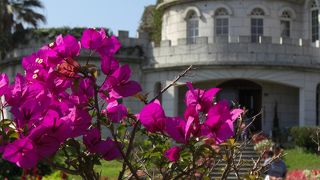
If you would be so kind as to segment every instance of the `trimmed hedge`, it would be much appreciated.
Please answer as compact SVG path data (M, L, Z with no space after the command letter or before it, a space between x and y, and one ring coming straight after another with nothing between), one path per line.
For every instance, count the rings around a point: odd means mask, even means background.
M317 145L312 141L312 137L315 136L316 132L320 127L292 127L290 131L290 133L292 137L295 144L300 147L305 148L307 151L314 152L314 154L317 150Z

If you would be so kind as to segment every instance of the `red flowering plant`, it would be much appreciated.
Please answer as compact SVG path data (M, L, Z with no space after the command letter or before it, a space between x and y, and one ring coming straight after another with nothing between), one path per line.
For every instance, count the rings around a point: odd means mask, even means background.
M291 170L293 171L289 171L286 177L287 180L318 180L320 177L320 170Z
M150 171L154 169L161 178L167 179L187 177L209 177L213 170L215 160L221 156L220 148L225 149L223 158L229 162L221 177L225 179L232 169L236 172L241 166L236 166L232 158L241 149L232 137L235 137L234 122L241 116L242 109L231 109L227 101L212 102L219 89L215 88L205 90L194 88L191 82L186 84L189 89L185 97L186 109L183 117L168 117L156 97L148 101L144 95L137 96L145 105L139 114L132 114L122 102L123 98L134 96L142 91L141 86L138 82L130 80L131 71L128 65L122 65L112 56L120 49L120 43L116 37L107 35L104 30L86 29L80 41L70 35L58 36L54 42L44 46L34 53L24 58L21 63L26 75L17 74L11 85L8 76L2 72L0 76L0 95L5 99L0 103L1 119L0 151L2 158L26 169L35 167L39 161L45 162L57 169L70 174L79 175L84 179L99 179L100 174L94 170L94 165L99 165L102 160L118 160L123 163L122 170L119 174L119 179L131 178L128 174L138 179L143 174L152 178ZM102 84L98 84L97 77L97 67L90 63L90 59L84 64L78 62L80 51L88 52L89 56L96 54L100 57L100 67L105 79ZM137 133L146 141L145 148L138 148L135 143ZM163 89L161 93L165 91L189 71L192 65L175 79L172 84ZM13 119L4 119L4 109L10 109ZM103 138L102 130L107 130L111 136ZM59 162L54 159L59 154Z

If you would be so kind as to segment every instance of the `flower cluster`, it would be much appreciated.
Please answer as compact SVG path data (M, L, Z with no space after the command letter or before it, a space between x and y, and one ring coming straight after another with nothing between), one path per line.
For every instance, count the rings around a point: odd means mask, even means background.
M131 72L127 65L120 66L118 61L114 59L113 55L117 52L120 47L120 43L116 37L107 35L104 30L88 29L83 32L83 35L80 41L70 35L62 36L58 36L54 42L44 46L36 52L22 59L22 66L26 75L17 74L12 85L10 84L7 74L0 74L0 96L5 96L5 102L1 104L0 109L9 108L14 118L7 127L2 126L1 147L2 158L17 164L19 167L26 168L34 167L38 161L48 158L55 154L61 146L67 139L79 137L83 136L83 142L86 146L89 152L98 154L108 161L120 157L119 147L122 146L111 139L102 140L98 121L93 118L92 112L97 113L115 123L118 123L128 115L127 108L123 105L118 103L118 99L134 95L141 91L141 87L137 82L130 80ZM95 74L97 70L88 63L82 66L77 59L82 51L90 51L90 55L96 53L100 58L101 70L106 77L102 85L98 86ZM104 104L108 105L100 112L93 102L98 99L98 96L104 100ZM13 133L13 131L16 135L15 139L8 135Z
M173 139L176 143L185 145L194 139L209 139L216 144L219 144L223 142L234 135L234 122L240 115L244 111L241 109L230 109L228 101L219 101L214 104L213 101L215 96L219 90L218 88L212 88L208 90L195 89L191 83L186 83L189 89L186 94L185 99L186 108L184 112L184 117L167 117L159 101L157 100L145 106L141 111L139 119L148 132L153 133L161 133ZM174 146L166 151L164 155L171 161L177 161L179 158L180 147Z
M120 180L128 169L137 180L141 165L136 161L132 151L139 151L134 146L135 135L138 130L143 135L151 135L146 138L152 143L152 150L140 153L146 161L151 157L159 158L158 164L161 169L168 164L177 164L181 154L191 152L192 157L189 156L180 158L187 162L181 166L179 174L183 176L196 173L196 169L210 166L215 153L206 153L205 148L210 147L210 152L215 152L214 148L234 135L234 122L244 110L230 107L227 101L216 101L215 97L219 91L218 87L207 90L197 89L193 87L192 83L185 83L189 89L185 96L185 103L186 107L183 117L168 117L158 99L146 104L146 97L141 94L137 96L146 106L136 115L130 113L125 105L121 103L123 98L134 96L142 90L138 82L131 80L131 70L128 65L122 65L114 58L114 54L120 49L120 43L116 37L107 35L104 30L86 29L80 41L70 35L58 36L54 42L44 46L34 53L22 59L22 64L25 74L17 74L12 84L6 74L0 74L0 97L4 97L4 101L0 101L0 112L2 116L0 123L0 151L3 159L10 161L23 168L34 168L38 162L44 160L55 166L61 165L52 161L54 156L60 153L64 155L64 164L59 167L69 173L80 175L85 179L99 179L99 174L94 172L94 167L103 159L108 161L123 158L123 168L119 175ZM88 53L88 59L86 64L81 64L79 55ZM90 57L94 55L100 59L98 67L90 62ZM12 120L4 118L3 113L4 109L10 109ZM98 68L102 73L103 83L99 85L97 80ZM172 170L163 177L173 177L176 169ZM106 138L101 134L106 131L110 132L111 136ZM205 143L195 148L197 142ZM188 165L189 161L193 163L192 167ZM189 167L193 171L186 171ZM163 156L169 160L163 160ZM140 128L141 123L144 128Z
M289 171L286 177L287 180L316 180L320 178L320 170L309 170L305 169L307 170L295 170Z

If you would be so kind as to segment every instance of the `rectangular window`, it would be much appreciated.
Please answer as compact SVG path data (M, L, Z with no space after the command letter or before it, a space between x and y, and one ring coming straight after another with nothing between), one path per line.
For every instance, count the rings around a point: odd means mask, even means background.
M189 21L188 19L187 28L187 40L188 44L194 44L196 41L196 37L198 37L199 33L199 28L198 30L199 22L197 19L190 19Z
M263 36L263 19L259 18L252 18L251 21L251 41L256 43L259 42L259 37L262 36Z
M289 38L290 36L290 21L286 20L282 20L280 21L281 29L281 37L285 37Z
M312 10L311 15L311 23L312 25L311 30L312 42L316 42L314 41L319 40L319 10Z
M216 35L219 36L225 36L229 34L229 29L228 31L229 27L228 27L229 25L228 18L217 18L216 21Z

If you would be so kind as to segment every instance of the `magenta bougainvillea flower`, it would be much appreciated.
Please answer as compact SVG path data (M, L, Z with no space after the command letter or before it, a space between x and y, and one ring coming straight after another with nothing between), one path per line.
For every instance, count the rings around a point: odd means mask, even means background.
M80 53L81 44L76 38L71 35L67 35L64 37L61 35L59 35L56 39L55 43L54 44L51 48L57 52L60 57L65 58L73 58L79 55Z
M84 106L87 104L90 99L94 97L94 81L90 78L83 78L85 79L80 79L80 80L74 83L73 82L72 90L72 94L73 98L77 98L78 99L77 102L78 105L82 105Z
M109 98L115 98L115 99L132 96L136 94L142 90L142 89L139 83L135 81L129 80L129 79L131 75L131 71L128 65L124 65L119 68L111 75L107 78L103 85L102 84L101 90L105 90L109 92Z
M118 61L117 61L111 56L104 56L103 58L102 56L101 64L101 68L102 72L106 75L110 75L116 70L119 68L119 64Z
M172 147L165 151L164 156L171 162L176 162L178 161L180 157L181 147L175 146Z
M102 141L101 145L100 143L100 148L103 149L102 155L105 160L110 161L116 159L121 159L122 157L122 155L120 151L118 146L122 147L120 145L120 144L114 141L109 138L105 139L107 140Z
M43 98L45 91L43 84L39 83L28 83L24 76L20 75L22 74L18 74L16 75L14 84L8 86L8 88L5 94L4 93L5 97L7 103L11 106L19 106L25 102L26 101L32 99L39 99Z
M71 137L76 137L81 135L84 134L89 127L91 123L92 118L89 113L86 109L76 108L78 107L73 107L69 109L69 114L61 118L63 121L67 121L71 122L70 125L72 130Z
M99 129L98 128L94 128L88 131L87 132L83 137L83 141L86 146L91 153L93 153L100 152L100 151L97 146L101 141L101 133Z
M2 73L0 75L0 96L4 95L8 88L9 80L8 76L6 74Z
M233 122L239 117L243 110L239 109L230 109L227 101L220 101L213 105L213 98L219 89L215 88L210 89L207 91L199 89L194 90L191 84L187 83L190 89L187 93L186 98L186 103L187 107L184 113L184 119L179 117L166 117L165 113L158 100L145 106L141 111L139 117L141 123L150 133L159 132L163 132L178 143L187 144L192 137L207 138L214 139L217 144L221 143L234 135L234 131Z
M102 34L95 29L91 28L87 29L83 32L83 34L81 40L82 47L88 49L96 50L102 46L103 38Z
M164 111L158 100L155 100L155 101L145 106L144 107L141 111L139 117L139 119L141 123L147 130L148 131L152 133L157 132L161 132L164 130L166 118Z
M220 89L218 88L212 88L208 90L194 89L192 83L188 82L187 81L187 85L189 89L189 91L187 91L185 98L186 105L195 107L197 111L201 111L202 112L207 113L210 107L212 106L214 97Z
M35 122L36 124L40 119L41 115L42 117L42 112L38 110L42 107L35 101L30 99L22 104L21 106L15 106L11 108L11 113L15 116L17 125L17 127L22 128L23 128L27 125L28 128L32 128Z
M184 113L184 117L186 120L186 125L185 136L186 138L191 136L191 134L196 135L200 129L201 127L199 120L199 112L192 106L188 106L185 111Z
M166 118L165 125L165 133L174 140L178 143L182 143L185 144L187 143L190 137L190 133L189 135L188 133L186 137L186 124L185 120L178 117L174 117L176 118Z
M96 31L98 30L91 28L84 31L83 34L81 41L82 46L85 48L93 50L98 52L102 57L107 56L113 56L119 49L121 45L117 38L114 36L108 37L105 32L104 29L100 29L100 31Z
M105 140L101 140L101 133L99 129L98 128L94 128L90 130L83 136L83 141L86 146L91 153L97 153L103 156L104 159L109 161L112 160L122 158L121 153L118 148L117 143L112 140L109 138L108 138Z
M108 106L107 107L105 112L107 116L112 122L117 123L118 123L125 118L128 114L127 108L124 105L120 104L115 100L116 101L109 102Z
M235 120L239 117L243 110L239 109L230 110L228 101L220 101L212 107L210 109L208 113L208 118L204 123L205 126L209 128L210 131L216 139L216 143L220 143L233 136L234 134L234 128L233 124Z
M107 36L104 30L86 29L81 39L81 43L74 37L70 35L63 36L59 35L54 42L44 46L36 52L23 58L22 62L22 66L25 71L25 75L17 74L13 84L9 84L9 80L7 74L0 73L0 96L4 95L6 103L10 108L13 115L14 124L11 128L18 133L18 139L4 142L0 145L3 158L15 163L19 166L25 168L30 168L35 166L38 161L51 156L55 154L63 143L69 138L76 138L83 135L83 141L90 152L100 154L105 160L111 160L122 157L119 149L122 146L109 138L105 140L101 140L101 131L97 128L89 129L96 126L96 121L92 121L94 101L96 92L105 95L104 101L108 104L105 111L107 116L113 123L117 123L124 119L128 114L127 109L124 105L117 103L117 100L124 97L132 96L141 91L141 87L137 82L130 80L131 75L131 71L128 65L119 66L119 62L112 56L120 49L120 43L116 37L112 36ZM93 53L99 53L101 60L101 67L106 79L99 92L99 86L96 78L91 71L91 66L83 66L77 61L81 48L91 49Z
M99 52L101 56L111 56L115 54L119 49L121 45L117 38L114 36L109 37L111 38L104 38L103 41L102 46L98 49L98 53Z
M107 35L103 29L88 29L83 32L81 43L72 35L58 36L54 42L44 46L36 52L23 58L22 65L26 75L17 74L14 83L10 84L7 74L0 74L0 96L4 95L6 103L13 116L11 126L5 127L18 134L12 138L6 137L7 129L1 135L0 151L4 159L14 163L23 168L32 168L40 161L54 155L68 139L73 138L78 140L81 136L89 156L95 154L106 160L111 160L122 158L122 145L114 138L101 139L102 125L115 126L111 123L119 123L125 121L129 113L125 105L120 103L123 98L135 95L141 91L141 87L138 82L131 80L131 68L127 65L120 66L118 61L113 57L120 48L120 42L116 37ZM214 104L214 98L219 90L218 88L212 88L208 90L194 89L191 83L186 83L189 89L185 97L186 108L183 117L167 117L159 101L156 100L146 105L136 117L149 133L158 133L174 141L182 147L174 146L164 152L164 156L171 162L178 162L182 148L192 145L193 141L211 138L218 144L233 136L233 123L243 111L239 109L231 109L226 101L221 101ZM101 70L105 79L102 84L98 84L96 72L97 67L88 62L84 67L78 61L81 48L89 49L91 53L99 54ZM105 118L97 119L101 113L109 118L110 122L104 122ZM102 99L97 100L97 92Z
M53 70L50 68L54 68L56 65L62 61L62 59L58 57L57 53L54 50L50 49L40 49L40 50L33 54L25 57L22 59L22 66L24 69L26 73L26 78L30 81L39 80L46 81L48 74Z
M16 163L16 165L22 168L30 168L34 167L37 163L38 159L38 157L34 148L33 144L31 140L27 138L22 138L24 139L19 139L7 145L2 156L2 158L14 163Z

